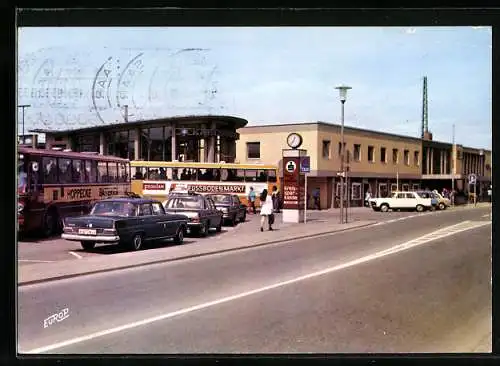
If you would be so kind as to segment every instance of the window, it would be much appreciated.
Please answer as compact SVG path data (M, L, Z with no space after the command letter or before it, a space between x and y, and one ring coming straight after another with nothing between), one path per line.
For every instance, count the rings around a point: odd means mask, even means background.
M398 193L397 196L398 199L402 199L406 198L406 194L404 193Z
M385 147L381 147L380 152L380 161L383 163L387 163L386 150L386 148Z
M267 177L266 170L258 170L257 175L257 181L260 182L267 182Z
M394 192L398 190L397 188L398 188L396 183L392 183L391 186L391 192Z
M73 183L83 183L88 182L86 174L85 175L84 161L78 160L73 160L72 166L73 170L72 176L73 178Z
M419 190L419 184L413 184L412 186L412 190L415 191Z
M56 159L51 157L43 157L43 163L44 183L47 184L56 184L57 182L57 166Z
M374 146L368 146L368 161L370 162L374 162L375 158L374 160Z
M322 154L323 158L328 159L330 159L330 148L331 142L328 140L323 140L322 143Z
M260 142L247 142L247 158L250 159L260 159Z
M354 161L361 161L361 145L359 144L354 144L354 148L353 157Z
M339 200L340 198L340 190L341 184L339 183L337 183L336 190L336 196ZM344 200L347 196L347 187L346 183L342 184L344 185L343 190L344 188Z
M202 181L220 181L220 173L219 169L197 169L197 180Z
M406 198L409 199L416 199L415 195L412 193L406 193Z
M277 182L276 171L274 170L270 169L266 171L267 173L268 178L268 182L272 183L276 183Z
M241 169L221 169L221 177L222 181L244 181L245 179L245 170Z
M126 163L119 163L118 165L118 169L119 181L122 182L127 182L128 180L128 164Z
M399 160L399 153L397 148L393 148L392 151L392 160L394 164L398 164Z
M414 164L415 166L419 166L419 151L415 151L414 154Z
M244 171L245 177L245 181L248 182L255 182L257 178L257 170L251 170L249 169Z
M97 165L98 175L98 183L106 183L108 182L107 169L107 162L103 162L99 161Z
M387 183L379 183L379 187L378 196L383 198L387 197L388 194L387 189Z
M208 197L206 199L206 208L212 210L216 210L216 207L214 201Z
M342 144L340 141L338 144L338 155L340 156L342 152ZM346 145L345 141L344 144L344 150L346 146Z
M234 204L239 206L241 203L241 202L238 196L237 195L233 195L232 198L233 198L233 202Z
M410 165L410 161L409 150L404 150L404 161L405 165Z
M108 162L108 182L113 183L118 182L118 172L117 163L113 162Z
M87 177L86 178L89 183L96 183L97 181L97 161L94 161L89 160L85 161L85 173Z
M59 158L58 161L59 175L58 179L59 183L63 184L67 184L72 183L72 163L71 159L61 158Z
M136 179L141 180L144 178L146 178L147 172L147 168L145 167L134 167L132 168L133 178Z
M361 200L361 183L352 183L351 190L351 199L354 200Z
M139 207L139 216L149 216L153 214L151 204L147 203L143 204L142 203Z
M407 192L408 190L409 192L409 184L402 184L402 190Z
M165 213L163 206L162 207L161 203L155 202L153 203L152 204L152 211L153 215L164 215Z

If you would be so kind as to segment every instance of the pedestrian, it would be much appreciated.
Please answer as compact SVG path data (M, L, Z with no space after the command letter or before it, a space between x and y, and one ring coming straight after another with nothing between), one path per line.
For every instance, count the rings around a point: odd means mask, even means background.
M490 185L487 191L488 197L489 202L492 203L492 186Z
M371 192L368 190L366 193L365 197L365 201L364 202L366 207L369 207L370 203L371 196Z
M314 209L321 210L320 203L320 188L318 187L317 186L313 193L314 207Z
M273 206L274 212L279 213L280 211L280 201L279 192L277 188L277 186L273 186L272 190L272 194Z
M250 187L250 190L248 196L248 201L251 209L254 215L255 213L256 215L256 205L255 207L256 194L253 188L254 187Z
M273 230L272 225L274 221L273 208L273 203L272 196L268 194L267 189L264 189L260 196L261 205L260 216L261 214L260 231L263 232L264 230L264 225L267 220L269 230L271 231Z

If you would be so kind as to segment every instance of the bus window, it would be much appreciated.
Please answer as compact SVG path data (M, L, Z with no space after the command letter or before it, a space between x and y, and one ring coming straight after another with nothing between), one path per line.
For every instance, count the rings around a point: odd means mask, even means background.
M227 174L227 178L225 177L226 173L225 175L221 170L221 177L223 181L227 180L228 181L244 181L245 177L245 171L242 169L227 169ZM226 170L226 169L223 169L223 171Z
M18 155L18 192L21 193L26 193L27 189L28 179L24 157L22 154Z
M146 171L147 171L145 167L133 167L132 170L133 178L138 180L145 179L147 174L146 175Z
M265 170L258 170L257 179L258 182L267 182L267 175Z
M245 181L248 182L255 182L256 180L257 174L257 170L249 169L250 170L245 170Z
M266 170L268 178L268 182L275 183L277 182L276 171L271 169L267 170Z
M103 162L99 161L97 165L98 177L97 175L98 181L97 179L98 183L106 183L108 182L107 163L108 162Z
M72 182L75 183L84 183L88 182L86 175L84 174L83 163L81 160L76 160L76 159L72 161L72 170L73 168L72 177Z
M59 175L58 179L59 183L64 184L68 184L72 183L72 168L71 159L63 158L59 158L58 161Z
M151 167L147 169L147 179L150 180L160 180L160 169L158 168L151 168Z
M127 164L125 163L118 163L118 178L119 176L118 182L127 182L128 176Z
M172 180L180 180L180 170L177 168L173 168L172 171Z
M184 168L180 168L181 172L180 176L180 180L196 180L196 178L195 169Z
M197 180L202 181L220 181L220 176L219 169L197 169Z
M112 183L116 183L119 182L118 177L118 172L117 163L115 162L108 162L108 182Z
M91 161L87 160L86 162L85 160L85 168L86 180L90 183L96 183L97 181L97 162L95 161Z
M57 169L56 158L50 157L43 157L42 165L43 163L44 183L46 184L56 184L57 182Z

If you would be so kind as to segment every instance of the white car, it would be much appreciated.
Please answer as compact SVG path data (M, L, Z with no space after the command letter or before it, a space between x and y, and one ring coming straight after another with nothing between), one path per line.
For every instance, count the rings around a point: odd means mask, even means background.
M393 192L391 196L386 198L374 198L370 199L370 204L373 210L376 211L388 212L390 209L407 210L415 210L421 212L432 209L432 202L431 198L423 198L419 196L416 192Z

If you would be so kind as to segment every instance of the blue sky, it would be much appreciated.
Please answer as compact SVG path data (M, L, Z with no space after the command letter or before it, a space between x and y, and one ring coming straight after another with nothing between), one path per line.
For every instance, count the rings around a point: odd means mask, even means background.
M468 146L491 148L491 67L491 27L328 27L218 28L194 27L189 28L21 28L18 34L19 84L18 103L32 104L25 114L25 130L32 128L63 129L123 121L123 104L129 105L129 120L191 114L227 114L246 118L252 125L316 121L339 122L340 106L335 85L343 83L352 86L346 105L345 125L415 136L419 136L422 104L422 77L428 77L429 127L436 141L452 141L452 124L456 126L456 142Z

